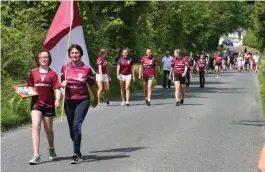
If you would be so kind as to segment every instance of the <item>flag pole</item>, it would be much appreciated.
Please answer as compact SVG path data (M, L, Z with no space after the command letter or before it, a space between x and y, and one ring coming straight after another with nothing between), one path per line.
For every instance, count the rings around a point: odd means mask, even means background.
M73 0L71 0L71 20L69 30L68 44L68 48L67 48L68 50L70 46L71 36L72 27L73 19ZM66 90L66 86L63 91L64 92L63 97L62 109L61 114L61 123L63 120L64 110L65 96ZM67 79L68 66L69 60L68 52L67 51L66 59L66 63L65 76L64 81L68 80Z

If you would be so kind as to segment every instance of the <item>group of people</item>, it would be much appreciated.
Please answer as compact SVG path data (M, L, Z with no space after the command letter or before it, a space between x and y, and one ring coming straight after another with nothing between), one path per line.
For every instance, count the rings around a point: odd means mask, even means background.
M97 64L96 74L93 73L93 69L82 62L83 50L78 44L72 44L68 50L68 56L71 58L71 62L62 66L60 77L49 67L52 61L52 57L48 50L42 49L38 52L35 59L37 67L30 72L28 83L29 88L34 88L39 95L32 97L31 107L32 127L33 157L29 162L30 165L34 165L40 162L39 146L40 138L41 120L43 119L44 127L49 145L49 159L52 160L57 157L54 146L53 119L55 116L55 108L60 108L61 88L65 89L64 100L64 109L67 119L71 138L73 145L73 154L71 164L77 164L82 157L81 148L80 149L82 135L81 128L91 103L93 107L100 107L102 98L108 106L110 103L108 98L111 78L109 74L109 67L107 57L107 50L101 49L98 55L96 64ZM175 49L173 57L171 57L169 51L166 51L166 56L162 58L161 71L163 66L163 88L170 87L173 80L175 87L175 94L176 106L184 105L185 91L185 87L189 89L190 79L194 71L198 71L200 78L200 88L204 88L205 80L205 72L207 69L207 60L212 57L208 54L203 53L197 58L191 53L187 57L180 49ZM120 82L121 106L130 106L130 90L131 82L135 80L135 69L133 59L128 54L128 48L122 50L121 56L117 63L117 78ZM146 54L141 58L138 77L143 81L145 104L151 106L152 85L154 79L158 78L157 67L157 59L152 54L152 49L146 49ZM221 69L223 57L219 51L213 55L213 63L217 74L217 78L220 78ZM90 91L93 95L94 99L93 103L90 102Z

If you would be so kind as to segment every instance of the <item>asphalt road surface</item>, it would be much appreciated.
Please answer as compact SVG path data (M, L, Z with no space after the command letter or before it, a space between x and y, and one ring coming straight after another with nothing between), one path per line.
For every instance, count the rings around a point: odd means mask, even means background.
M69 136L66 118L61 124L57 119L54 126L55 134L55 145L58 157L57 161L48 161L48 146L45 135L42 129L40 148L41 156L41 163L35 166L29 166L28 162L32 156L31 129L27 128L10 133L4 133L2 137L2 166L2 171L15 172L60 172L167 172L257 172L257 161L259 152L264 142L265 135L264 131L265 121L262 116L258 92L257 74L253 72L236 73L238 72L224 72L220 79L216 79L215 75L210 74L206 76L206 84L204 89L199 88L198 77L194 77L183 106L175 107L174 89L153 88L152 107L147 107L144 103L142 92L134 93L130 107L121 107L119 101L111 102L111 106L105 106L98 108L90 109L83 125L82 152L84 156L84 161L77 165L70 165L70 157L72 153L72 144Z

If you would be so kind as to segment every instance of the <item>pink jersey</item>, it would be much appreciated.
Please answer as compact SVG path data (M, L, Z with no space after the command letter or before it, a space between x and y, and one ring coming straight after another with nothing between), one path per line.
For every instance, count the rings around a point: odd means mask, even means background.
M50 108L54 107L55 98L54 93L54 89L58 89L60 88L60 84L56 72L50 69L49 69L47 73L41 73L39 70L39 68L34 68L30 73L28 81L28 85L29 87L33 87L35 88L37 93L38 93L38 96L36 96L32 97L33 105L33 106L37 107Z
M188 67L188 65L186 61L186 60L176 58L175 60L174 58L171 64L171 68L172 66L174 70L174 73L179 74L183 74L185 70L185 67Z
M120 58L117 65L121 66L120 67L120 74L124 75L128 75L132 74L132 70L133 62L131 58L127 57L128 58Z
M67 84L66 88L65 97L67 99L81 99L89 97L88 85L94 85L95 83L94 75L91 68L82 63L80 66L73 66L72 63L68 63L67 65L68 67L67 71L67 75L66 80L67 78ZM65 78L66 66L65 64L62 68L61 73L62 73L61 78L62 82Z
M156 66L156 58L152 56L151 57L143 56L141 60L141 64L143 67L143 76L154 76L154 74Z
M108 74L108 63L106 59L107 58L105 58L101 56L100 55L97 59L97 69L96 73L99 74L99 65L103 66L102 67L102 74Z
M200 72L205 71L206 65L206 63L204 59L200 59L197 61L198 67Z
M222 63L222 57L217 55L216 57L215 55L215 63L218 64Z

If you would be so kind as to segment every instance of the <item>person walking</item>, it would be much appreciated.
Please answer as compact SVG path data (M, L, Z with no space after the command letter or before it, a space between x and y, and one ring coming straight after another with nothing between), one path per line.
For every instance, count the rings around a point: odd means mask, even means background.
M117 65L117 77L120 81L121 95L122 102L121 104L123 107L125 103L127 105L125 106L129 106L130 90L131 80L135 81L134 66L132 58L128 57L128 50L127 48L122 50L122 57L118 60ZM126 102L125 102L124 93L125 91L126 97Z
M175 49L174 52L175 59L172 61L171 68L170 72L169 79L171 79L173 74L174 74L175 93L176 105L176 106L180 106L180 105L184 104L184 99L185 93L184 86L186 74L188 69L187 64L182 58L184 58L180 56L180 51L179 49ZM181 100L179 100L179 94L181 94Z
M170 88L171 86L171 80L168 79L168 78L170 71L171 63L173 59L173 58L174 57L170 56L170 53L167 49L166 54L162 59L160 70L163 68L163 88Z
M66 115L68 123L70 134L73 144L73 154L72 159L70 163L73 164L78 164L82 158L81 147L81 142L82 134L81 130L83 122L87 114L90 104L90 97L89 88L92 93L94 98L94 102L92 105L94 108L98 102L97 93L94 76L92 69L81 61L81 57L83 56L83 51L81 47L76 44L72 44L68 50L68 54L72 61L70 63L63 65L61 72L62 72L61 79L61 86L65 88L65 101L64 108Z
M103 97L103 98L108 106L110 103L108 97L110 90L110 85L109 83L111 80L109 73L108 66L107 56L107 52L105 49L101 49L98 55L97 62L96 80L98 88L97 96L98 102L97 108L101 106L101 101L103 89L103 85L105 90Z
M54 147L54 139L53 124L53 120L55 116L55 108L59 108L60 98L61 93L60 90L60 85L58 77L55 71L49 68L52 61L52 57L48 50L41 49L38 53L35 59L37 67L30 72L28 82L28 88L34 88L39 95L32 97L31 104L32 131L33 157L29 162L30 165L37 165L40 161L40 155L39 151L40 139L41 124L41 120L43 120L44 128L47 138L49 146L49 159L54 160L57 156Z
M205 80L205 73L206 63L204 59L204 56L202 55L201 54L200 58L197 63L197 69L199 73L200 83L200 88L204 88Z
M153 55L152 57L152 53L151 49L147 49L146 51L146 55L142 57L139 69L139 74L138 78L143 80L144 90L145 102L147 106L151 106L150 100L151 102L152 86L152 81L155 79L157 79L156 60L156 59Z

